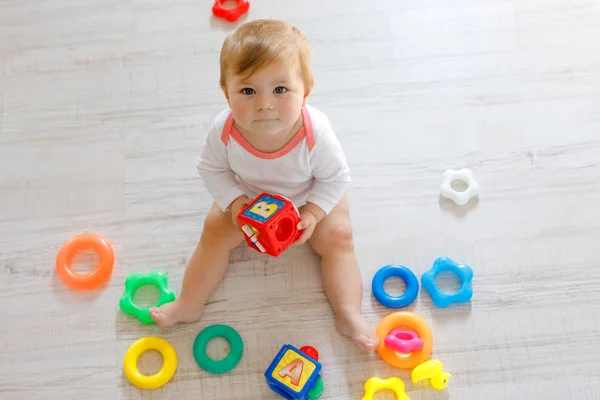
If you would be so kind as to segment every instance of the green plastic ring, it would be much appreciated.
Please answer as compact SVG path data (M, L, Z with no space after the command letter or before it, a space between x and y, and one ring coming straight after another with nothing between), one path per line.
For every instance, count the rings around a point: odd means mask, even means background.
M324 389L324 386L321 378L319 377L316 382L315 386L308 392L308 398L311 400L315 400L320 398Z
M134 273L128 276L125 282L125 291L120 300L120 309L126 314L132 315L138 318L143 324L150 324L154 322L149 312L150 308L140 308L133 303L133 296L136 290L143 285L152 284L158 287L160 291L160 296L154 308L163 304L171 302L175 300L175 295L168 288L168 280L166 275L161 271L152 271L146 274L140 273Z
M194 357L198 365L203 369L214 374L221 374L227 372L232 369L238 364L242 357L243 351L243 340L237 331L230 326L217 324L203 329L197 336L193 345L193 351ZM207 343L215 337L222 337L228 341L230 345L230 351L227 357L221 360L214 360L207 355L206 350Z

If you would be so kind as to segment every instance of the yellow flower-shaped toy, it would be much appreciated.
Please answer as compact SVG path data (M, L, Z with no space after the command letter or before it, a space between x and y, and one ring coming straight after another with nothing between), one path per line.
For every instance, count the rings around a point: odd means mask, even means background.
M373 397L376 392L382 389L388 389L392 391L396 396L396 400L410 400L405 393L404 384L400 378L396 377L391 377L387 379L383 379L375 377L371 377L366 381L365 386L365 394L362 400L373 400Z
M136 317L144 324L151 324L153 321L149 312L150 308L140 308L134 304L133 299L135 291L143 285L152 284L158 287L160 291L160 295L158 300L154 307L157 307L161 305L175 300L175 294L168 289L168 277L161 271L152 271L148 273L134 273L128 276L125 282L125 291L120 300L120 309L126 314L132 315Z

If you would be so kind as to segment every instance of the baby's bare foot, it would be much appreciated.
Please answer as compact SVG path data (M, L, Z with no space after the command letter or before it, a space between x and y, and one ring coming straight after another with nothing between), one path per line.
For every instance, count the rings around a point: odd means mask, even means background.
M379 341L374 328L366 321L360 312L352 311L353 312L339 313L336 319L336 327L341 334L350 338L356 343L369 351L375 351L378 345Z
M163 327L168 327L180 322L186 323L199 322L203 309L203 305L200 306L187 304L178 299L172 302L164 304L157 308L153 308L150 310L150 314L154 322Z

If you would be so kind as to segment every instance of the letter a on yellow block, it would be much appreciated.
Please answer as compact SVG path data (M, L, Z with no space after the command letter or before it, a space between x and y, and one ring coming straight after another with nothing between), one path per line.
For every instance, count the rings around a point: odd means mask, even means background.
M294 386L298 386L300 379L302 375L304 364L301 359L297 358L281 369L278 374L281 378L285 378L286 376L290 377L291 381L290 383L294 385Z
M315 371L316 367L314 361L306 358L292 349L287 349L284 354L270 373L270 376L275 380L286 386L297 393L301 392Z

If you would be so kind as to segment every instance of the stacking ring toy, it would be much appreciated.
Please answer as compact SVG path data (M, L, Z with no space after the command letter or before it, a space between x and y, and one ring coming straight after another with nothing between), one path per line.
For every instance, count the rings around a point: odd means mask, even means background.
M214 374L221 374L227 372L235 367L241 359L243 352L243 342L241 337L237 331L231 327L226 325L211 325L200 332L196 338L193 345L193 351L194 357L198 365L203 369ZM206 350L206 346L209 341L217 337L222 337L228 341L230 345L230 352L227 357L221 360L214 360L207 355Z
M248 11L250 4L248 0L237 0L238 5L232 9L225 8L223 5L227 0L215 0L212 10L214 16L225 19L231 22L235 22L240 16Z
M395 395L397 400L410 400L407 396L405 392L404 385L403 381L397 377L391 377L385 380L380 378L375 377L371 377L366 381L365 386L365 394L362 400L373 400L373 397L376 392L382 389L388 389L392 391Z
M384 317L376 329L376 333L379 339L377 350L384 361L393 366L399 368L412 368L426 360L431 353L433 345L433 335L431 329L425 320L415 313L404 311L398 311L390 314ZM385 339L392 330L399 329L404 329L408 328L416 333L423 342L423 346L420 350L414 351L409 354L401 354L386 346Z
M378 270L373 279L372 284L372 290L375 297L382 305L391 308L401 308L410 305L417 297L419 289L419 283L417 278L413 272L406 267L398 265L387 265ZM383 287L385 280L392 276L396 276L402 279L406 285L406 290L404 294L400 296L391 296L385 292Z
M439 307L446 307L453 303L467 302L471 300L473 292L471 283L473 276L473 272L470 266L462 264L458 264L449 258L445 257L441 257L436 259L431 269L424 273L421 278L422 287L430 293L433 303ZM435 283L435 279L438 274L444 271L451 272L457 275L461 281L461 287L459 291L453 294L442 293L437 287Z
M76 236L64 243L57 254L56 263L56 271L59 278L68 286L74 289L92 289L97 287L108 280L112 272L114 264L114 253L112 248L108 242L100 236L92 233L85 233ZM98 253L100 260L95 270L88 274L78 274L72 271L71 266L72 257L79 251L90 248L94 250Z
M389 335L385 339L385 343L387 347L391 348L396 351L403 353L410 353L414 351L419 350L423 347L423 341L418 337L416 333L409 331L404 331L395 329L391 331Z
M149 312L150 308L140 308L133 303L133 297L136 290L140 287L147 284L152 284L158 287L160 291L160 296L154 308L163 304L171 302L175 300L175 295L168 288L168 278L162 271L152 271L146 274L138 273L134 273L128 276L125 282L125 291L120 300L120 308L125 314L134 315L141 323L148 324L154 323Z
M177 366L177 355L172 345L167 341L159 337L144 337L133 343L126 352L124 360L124 370L125 374L131 383L141 389L155 389L160 387L167 383L175 373ZM163 365L160 371L153 375L149 376L141 374L137 367L137 362L142 353L148 350L156 350L160 352L163 358Z
M475 179L471 170L467 168L465 168L458 170L448 170L443 173L443 181L440 188L440 193L442 196L452 200L458 205L465 205L473 197L479 195L479 184ZM457 191L452 188L452 181L462 181L467 185L467 189L461 192Z

